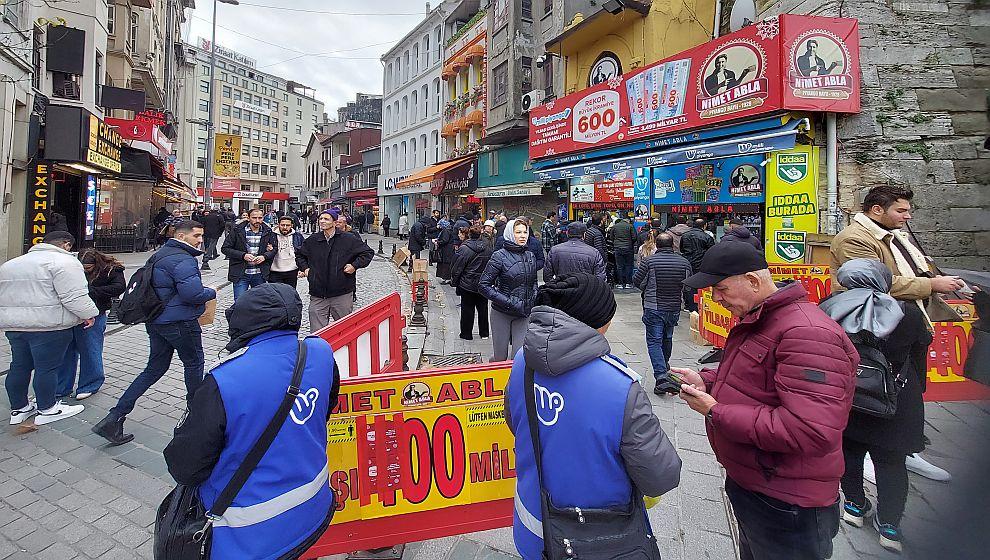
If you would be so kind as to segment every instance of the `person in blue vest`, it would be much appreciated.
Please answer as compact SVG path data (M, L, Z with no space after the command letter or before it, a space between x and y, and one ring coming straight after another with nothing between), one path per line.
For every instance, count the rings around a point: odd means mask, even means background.
M180 484L196 485L205 508L210 508L274 415L292 379L297 353L297 341L303 309L299 294L288 285L273 282L248 290L227 312L231 341L225 348L232 353L210 371L163 453L171 476ZM319 539L330 523L335 507L335 497L329 485L329 475L334 469L328 465L326 423L339 393L339 376L330 344L314 336L306 340L308 354L298 397L276 438L223 516L213 524L211 559L296 559Z
M522 349L516 354L505 395L506 421L514 435L517 458L517 478L513 530L516 548L525 560L541 560L543 549L539 484L525 401L524 375L527 367L533 367L545 486L554 506L563 507L599 508L624 505L647 496L660 496L679 485L681 460L665 434L637 374L612 354L605 336L616 310L616 300L608 285L594 274L572 273L553 279L540 288Z

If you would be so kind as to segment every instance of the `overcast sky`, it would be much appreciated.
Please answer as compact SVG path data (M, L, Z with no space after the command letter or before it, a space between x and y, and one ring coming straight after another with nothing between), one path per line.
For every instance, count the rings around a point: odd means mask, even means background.
M379 58L425 17L425 3L412 0L244 0L237 6L218 4L217 43L255 59L260 70L302 83L316 89L316 97L326 104L326 111L334 118L336 114L336 108L353 99L356 92L382 94L383 70ZM198 0L196 10L187 10L186 40L194 43L198 37L209 39L211 32L212 0Z

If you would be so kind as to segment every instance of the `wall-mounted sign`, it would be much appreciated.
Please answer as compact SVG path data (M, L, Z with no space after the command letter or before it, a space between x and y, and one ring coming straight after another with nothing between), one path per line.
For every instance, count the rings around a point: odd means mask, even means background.
M676 214L694 215L703 214L759 214L761 210L760 204L717 204L680 204L668 205L658 204L656 210Z
M241 100L239 100L234 102L234 107L260 114L270 116L272 112L271 108L266 107Z
M157 126L164 126L168 124L168 113L151 109L146 109L146 110L136 113L134 120Z
M616 78L622 74L621 63L617 55L611 52L606 51L601 54L592 66L589 72L588 85L590 87L595 86Z
M220 45L216 45L215 51L217 55L251 67L256 67L256 61L253 59L239 53L226 48ZM209 52L211 43L208 39L200 38L199 40L200 48Z
M814 234L819 232L818 177L818 148L810 146L797 146L791 150L771 153L767 167L767 182L766 205L764 224L767 232L772 232L773 242L765 245L766 257L769 262L796 262L804 259L806 233Z
M653 168L652 186L653 204L706 204L729 203L761 203L765 197L763 166L763 155L716 159L710 162L669 166Z
M48 162L39 162L34 165L32 172L28 176L27 195L26 200L24 250L29 250L31 246L41 243L44 237L48 232L50 200L50 168Z
M212 191L235 192L240 191L241 135L223 134L217 133L215 137L215 142L213 159L214 173Z
M854 113L860 110L859 53L858 23L855 19L831 18L787 14L768 19L625 75L613 77L586 89L554 100L530 111L530 157L537 159L695 129L726 121L786 110L800 110Z
M88 175L86 183L86 191L84 225L84 234L85 240L93 240L95 232L96 206L97 190L97 179L92 175Z
M45 158L52 161L85 163L100 170L119 174L121 168L121 149L122 139L115 126L111 126L86 110L79 107L56 105L49 105L45 130Z
M89 122L88 145L86 153L85 161L102 169L116 173L121 172L121 149L122 139L116 128L107 124L94 115L89 115Z

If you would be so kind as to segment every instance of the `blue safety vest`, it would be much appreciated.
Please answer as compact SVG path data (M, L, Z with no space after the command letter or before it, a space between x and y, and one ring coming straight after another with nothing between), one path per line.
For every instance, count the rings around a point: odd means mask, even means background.
M276 559L298 547L326 523L334 507L334 496L329 484L326 422L332 385L336 375L333 352L329 344L317 337L306 340L308 356L298 396L284 424L267 452L222 517L214 522L211 556L214 560L235 559ZM205 507L209 509L274 415L289 385L297 356L297 334L293 331L272 331L252 339L247 349L211 370L219 388L226 416L225 446L209 478L198 490Z
M615 357L606 354L557 377L535 372L536 407L541 420L538 425L543 453L544 482L555 506L563 507L599 507L627 505L632 494L632 485L620 453L624 413L630 386L640 377ZM540 560L543 548L539 483L527 417L524 390L525 361L521 351L515 358L507 387L510 417L515 438L517 473L513 533L517 549L524 560Z

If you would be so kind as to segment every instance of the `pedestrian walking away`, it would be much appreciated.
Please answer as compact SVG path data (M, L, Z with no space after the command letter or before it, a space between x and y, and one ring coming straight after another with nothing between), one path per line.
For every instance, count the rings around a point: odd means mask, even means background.
M451 224L446 224L441 228L439 236L436 243L436 247L438 254L438 260L436 274L439 279L441 284L450 284L451 276L451 270L454 260L456 247L458 244L459 231Z
M310 298L309 315L311 333L315 332L352 312L356 287L356 270L369 266L374 256L374 251L354 234L338 231L336 227L337 211L329 210L321 213L318 222L320 231L308 237L296 253L296 261L300 276L308 277Z
M601 255L603 262L608 263L608 256L603 225L603 218L602 214L594 214L591 219L584 236L585 242L597 250Z
M107 312L111 309L113 299L119 297L125 290L124 265L112 256L103 254L91 247L80 252L78 256L86 275L90 297L96 305L99 312L92 326L87 328L83 325L78 325L72 328L73 337L67 349L62 365L59 370L57 396L61 398L72 395L78 367L78 385L74 395L77 400L84 400L101 389L105 379L103 355L104 339L107 322Z
M549 212L546 217L541 229L541 240L545 254L548 256L552 248L556 243L559 232L559 219L556 212Z
M460 314L460 339L473 340L473 325L477 313L479 336L483 339L489 338L489 324L488 301L480 292L480 280L493 253L492 248L482 237L481 227L473 226L464 234L466 238L457 250L452 268L452 283L461 299Z
M746 243L720 243L707 252L698 270L683 283L693 289L712 287L712 298L741 321L729 331L719 369L698 372L685 368L670 368L683 382L680 396L694 410L705 417L708 437L716 456L726 472L725 490L739 526L740 557L752 560L822 560L832 556L832 541L838 530L840 504L838 487L844 468L842 440L852 402L858 353L841 327L809 300L802 284L796 282L777 289L762 253Z
M509 360L510 354L514 356L522 347L529 315L536 295L538 266L533 253L526 248L529 237L529 227L527 221L521 217L513 220L512 225L505 228L503 236L503 248L494 252L479 282L481 294L493 304L490 317L493 345L493 362Z
M616 283L618 288L629 289L633 287L633 268L637 236L630 217L631 213L620 213L619 217L612 226L610 231L616 262Z
M583 222L575 221L567 225L568 241L554 246L548 255L544 271L544 281L548 282L563 275L580 272L596 276L602 280L606 280L605 262L598 251L582 240L588 228Z
M176 226L175 236L149 259L152 287L164 306L161 314L144 324L149 337L150 353L146 367L130 384L108 415L93 427L93 431L116 445L130 442L134 436L123 432L124 421L142 395L163 376L170 366L176 352L183 365L187 404L202 382L204 370L204 357L201 327L197 319L205 312L207 302L216 298L216 290L203 286L197 259L202 253L203 226L197 222L185 221Z
M428 250L428 246L430 239L430 233L436 226L436 220L431 216L423 216L413 225L409 232L409 241L408 246L410 253L409 271L412 272L413 268L413 261L421 258L421 254L424 249Z
M57 399L58 374L76 326L94 327L99 310L91 298L83 266L70 252L76 240L67 230L47 233L41 242L31 247L26 254L12 259L0 265L0 327L10 343L11 360L4 380L11 410L10 425L18 425L36 415L34 424L43 425L76 415L84 410L83 405L68 405ZM28 396L29 386L33 386L35 398L32 402Z
M397 235L400 240L404 240L407 238L409 230L409 224L408 226L409 219L407 214L404 213L399 215L398 222L398 226Z
M383 237L390 237L390 231L391 221L390 217L386 214L383 218L380 224L381 229Z
M682 235L680 241L680 252L688 261L694 271L698 270L706 253L714 244L714 240L706 233L704 220L699 218L693 221L691 228ZM685 290L684 295L685 308L691 312L698 311L697 303L695 300L696 290Z
M547 507L541 503L541 490L546 492L548 501L582 523L581 537L590 539L611 537L604 522L589 515L586 526L582 511L619 508L634 512L630 521L638 538L628 537L614 542L616 558L661 558L645 511L644 496L656 497L668 492L680 484L681 460L665 433L639 380L640 376L613 354L605 337L618 305L607 283L593 275L577 273L563 275L541 287L531 314L523 348L515 357L505 393L505 420L514 435L517 457L513 539L523 560L546 559L544 536L553 532ZM583 541L572 542L577 557L581 557ZM535 394L531 415L526 401ZM560 547L560 535L552 536Z
M302 303L297 292L283 284L267 284L248 292L232 306L229 314L230 354L209 372L164 453L169 472L177 483L194 486L207 511L213 507L225 486L275 414L293 378L297 357L304 359L299 393L285 423L223 515L214 520L210 545L210 559L235 560L246 558L298 558L321 537L334 515L336 499L327 481L330 473L341 466L327 463L326 424L338 396L340 379L329 343L317 337L304 338L305 356L300 356L299 327L302 321Z
M203 211L201 218L204 229L204 253L202 267L203 270L210 270L209 261L218 257L217 244L225 229L226 223L223 216L219 212L206 207Z
M890 295L899 300L907 301L921 309L928 323L927 330L933 330L928 312L929 303L939 303L933 299L963 288L965 284L959 277L939 274L932 270L927 257L911 240L909 235L902 230L912 218L911 202L915 194L909 189L891 185L884 185L872 188L863 199L862 211L854 216L851 223L832 239L830 268L833 288L836 292L846 288L834 276L845 262L857 258L877 259L893 273ZM908 469L928 478L941 481L951 480L951 476L947 471L929 462L919 453L910 453L907 459ZM926 389L926 378L922 377L922 392ZM936 317L938 321L949 317ZM931 306L935 312L939 307Z
M268 278L269 282L273 282L287 284L295 289L298 281L298 267L296 261L296 253L301 247L304 241L303 235L294 229L294 224L290 216L284 216L279 221L278 231L275 236L276 248Z
M672 352L674 331L679 321L684 287L682 282L692 275L692 268L684 257L675 253L673 249L673 236L668 233L661 233L656 236L657 252L644 258L633 279L633 284L642 291L643 319L646 329L646 340L655 380L654 394L660 395L680 393L680 385L671 380L669 374L669 365Z
M763 247L760 241L744 224L739 218L733 218L729 220L730 228L724 234L720 242L730 242L734 241L743 242L753 245L756 249L762 251Z
M933 339L921 310L915 305L898 302L889 295L893 275L880 261L871 259L853 259L843 264L836 276L848 290L836 293L822 302L819 306L839 324L859 347L867 346L879 349L890 366L890 373L901 387L896 396L896 407L892 417L880 417L855 408L851 411L848 424L843 434L844 473L841 482L844 499L842 519L852 526L863 527L865 521L873 515L881 546L895 552L901 552L903 540L900 525L908 493L908 473L905 462L907 455L923 450L924 408L921 384L927 368L927 349ZM864 489L864 462L867 452L874 461L877 494L876 509L866 496Z
M267 281L271 268L272 260L276 254L277 241L274 233L263 220L262 210L255 208L248 213L248 221L234 226L224 241L221 252L229 259L227 279L233 284L233 293L235 301L246 291Z
M682 253L681 247L680 243L683 235L692 228L687 223L687 217L683 215L677 215L675 218L675 225L667 230L674 236L674 246L675 252Z

